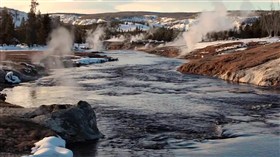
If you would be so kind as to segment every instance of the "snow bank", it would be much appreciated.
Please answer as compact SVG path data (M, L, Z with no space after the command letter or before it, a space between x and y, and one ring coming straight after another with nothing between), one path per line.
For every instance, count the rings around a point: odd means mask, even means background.
M223 44L235 42L242 42L246 44L252 42L266 42L271 43L280 42L280 39L277 37L269 38L271 37L268 37L264 38L253 38L247 39L231 40L216 41L212 42L202 42L198 43L195 45L195 49L199 49L209 46Z
M65 147L66 143L62 138L58 137L50 136L51 137L46 137L39 141L34 144L35 146L33 147L31 153L34 155L25 156L21 156L24 157L73 157L73 152Z

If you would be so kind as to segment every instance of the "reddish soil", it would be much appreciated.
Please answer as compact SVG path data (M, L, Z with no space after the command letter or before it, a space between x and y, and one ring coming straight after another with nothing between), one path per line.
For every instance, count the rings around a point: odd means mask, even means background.
M36 56L40 56L43 55L42 51L0 51L0 59L1 61L5 61L22 62L31 63L33 58L36 58Z
M273 43L275 44L271 44L259 46L246 50L228 54L224 55L220 55L193 60L189 62L184 64L178 68L178 71L185 73L198 74L211 76L215 76L224 74L229 71L231 72L235 72L239 70L240 70L257 66L271 60L275 59L280 58L280 43Z

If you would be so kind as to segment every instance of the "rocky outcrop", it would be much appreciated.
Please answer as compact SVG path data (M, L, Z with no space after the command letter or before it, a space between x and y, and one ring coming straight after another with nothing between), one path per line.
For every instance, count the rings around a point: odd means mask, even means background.
M261 86L270 86L279 87L280 83L279 67L280 49L280 43L274 43L272 44L259 46L246 50L228 54L215 56L193 60L179 67L177 71L188 74L198 74L212 76L235 82L250 83Z
M33 146L33 143L47 136L58 135L70 143L79 142L84 142L98 139L103 137L104 135L100 133L97 127L95 113L90 104L84 101L80 101L77 105L52 105L48 106L44 105L39 107L35 109L17 108L0 108L0 152L29 152L31 147Z
M2 61L1 63L0 61L1 66L0 71L0 83L14 84L7 81L7 77L6 79L8 73L11 73L16 77L22 82L23 82L33 81L44 75L46 75L46 71L45 70L42 66L38 65L30 64L21 62L19 63L7 61Z
M59 105L41 106L34 111L25 115L25 117L29 118L33 121L54 131L64 139L71 142L81 142L98 139L104 136L99 132L97 127L96 120L96 116L94 111L88 103L84 101L80 101L76 106L68 105Z

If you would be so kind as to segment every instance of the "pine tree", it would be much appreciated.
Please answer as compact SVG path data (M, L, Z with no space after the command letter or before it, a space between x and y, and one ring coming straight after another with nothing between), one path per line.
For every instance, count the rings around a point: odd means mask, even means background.
M34 12L29 12L28 14L28 18L26 28L26 44L28 44L28 46L34 46L32 45L36 44L37 39L36 26L36 16Z
M13 18L11 14L10 15L7 8L4 8L1 13L1 22L0 26L1 24L0 40L1 44L12 44L14 37L14 30L15 32L14 27Z
M50 35L52 22L50 17L49 14L45 14L43 17L42 23L44 31L44 35L43 36L44 40L44 44L46 44L49 33Z

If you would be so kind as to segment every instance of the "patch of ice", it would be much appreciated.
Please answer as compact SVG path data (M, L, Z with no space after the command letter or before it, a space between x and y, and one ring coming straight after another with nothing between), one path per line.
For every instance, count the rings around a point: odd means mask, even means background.
M104 58L82 58L80 59L74 60L74 62L76 62L78 64L86 65L99 63L103 63L108 61L108 59Z
M21 82L21 81L18 76L14 75L12 71L11 71L7 73L5 77L5 80L10 83L15 84L17 84Z

